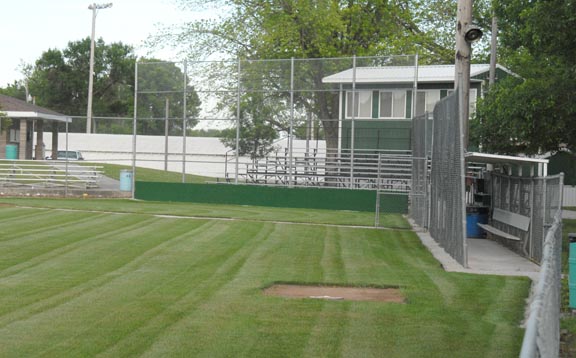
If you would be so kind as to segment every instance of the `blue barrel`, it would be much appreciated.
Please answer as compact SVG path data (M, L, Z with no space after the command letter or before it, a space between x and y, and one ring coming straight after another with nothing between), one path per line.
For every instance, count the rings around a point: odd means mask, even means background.
M132 189L132 182L133 174L131 170L121 170L120 173L120 191L131 191Z
M480 238L484 237L484 230L477 224L488 224L488 208L484 207L466 207L466 231L467 237L472 238Z
M10 145L6 145L6 159L9 159L14 160L18 159L18 145L14 144L8 144Z

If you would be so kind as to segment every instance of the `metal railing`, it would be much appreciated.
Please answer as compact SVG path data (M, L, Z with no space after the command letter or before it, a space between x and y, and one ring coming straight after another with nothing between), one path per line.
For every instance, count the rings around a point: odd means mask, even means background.
M42 188L68 187L88 189L93 188L98 188L102 170L102 166L72 164L65 161L31 161L12 160L0 163L0 187L7 188L27 187Z

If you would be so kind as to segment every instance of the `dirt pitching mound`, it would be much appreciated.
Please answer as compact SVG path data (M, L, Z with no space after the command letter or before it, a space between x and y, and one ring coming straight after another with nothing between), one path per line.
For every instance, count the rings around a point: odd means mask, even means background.
M401 303L405 303L405 298L397 288L373 288L351 287L325 286L316 286L277 284L265 289L264 294L270 296L277 296L291 298L307 298L333 300L368 301L388 302Z

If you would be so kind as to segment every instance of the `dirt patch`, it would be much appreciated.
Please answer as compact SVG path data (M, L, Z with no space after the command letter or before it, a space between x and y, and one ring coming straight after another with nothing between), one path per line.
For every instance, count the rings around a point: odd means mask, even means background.
M325 286L316 286L277 284L263 290L265 295L293 298L310 298L332 300L370 301L386 302L405 303L405 298L397 288L373 288L351 287Z

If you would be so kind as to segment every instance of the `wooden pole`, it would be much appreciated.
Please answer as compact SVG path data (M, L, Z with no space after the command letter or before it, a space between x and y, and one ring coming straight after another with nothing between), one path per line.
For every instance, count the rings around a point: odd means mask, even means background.
M460 91L461 101L460 116L460 121L463 131L463 146L466 151L468 144L469 101L470 83L470 70L471 44L467 42L465 36L469 26L472 24L472 0L458 0L457 11L456 38L455 79L455 90ZM461 79L459 86L459 79Z

